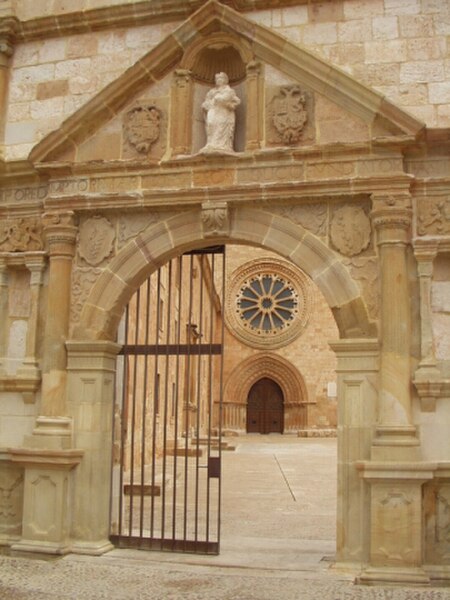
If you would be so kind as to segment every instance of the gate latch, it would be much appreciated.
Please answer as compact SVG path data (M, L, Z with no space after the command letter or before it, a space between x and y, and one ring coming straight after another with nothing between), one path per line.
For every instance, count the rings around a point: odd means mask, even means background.
M220 457L209 457L208 460L208 477L211 478L220 478L221 464Z

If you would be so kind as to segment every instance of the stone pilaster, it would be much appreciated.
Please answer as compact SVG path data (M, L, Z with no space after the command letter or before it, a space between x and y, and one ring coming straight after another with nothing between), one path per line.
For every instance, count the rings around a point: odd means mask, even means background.
M246 129L246 151L258 150L261 146L262 133L263 129L262 122L263 117L262 102L261 67L260 62L252 61L246 65L247 76L246 83L247 106Z
M420 397L422 411L431 412L435 410L437 397L439 397L441 387L440 372L437 366L434 349L432 322L431 293L431 287L433 271L433 261L437 254L437 244L423 244L417 243L414 252L417 262L420 290L421 347L421 358L419 366L415 373L414 382Z
M43 280L43 274L46 264L46 258L44 253L27 253L25 260L25 264L30 272L30 303L31 309L28 324L26 344L26 354L22 367L19 370L17 375L30 378L40 379L40 370L38 365L37 348L37 336L41 289Z
M6 260L0 257L0 314L3 318L0 318L0 376L5 375L6 371L4 361L5 361L6 349L7 324L8 306L8 270Z
M18 23L16 19L12 17L3 19L0 24L0 134L1 150L0 155L3 155L4 134L6 119L6 112L7 108L6 104L9 80L9 72L10 60L13 54L15 33Z
M45 213L44 218L44 234L47 243L49 256L49 274L46 316L42 354L42 394L40 412L33 434L32 446L56 448L70 446L71 422L67 416L66 397L66 366L67 362L65 344L69 332L70 298L72 261L75 253L77 229L74 225L74 215L70 211L62 213Z
M373 208L372 217L378 236L377 240L380 257L381 305L381 322L380 331L381 349L378 412L378 421L372 451L372 460L415 460L419 457L418 450L419 441L416 435L416 428L412 425L410 348L411 338L410 305L407 264L407 246L410 241L411 215L411 202L409 193L394 196L387 194L373 194Z
M171 141L172 155L182 155L191 153L192 143L192 125L193 103L193 82L191 72L186 69L177 69L174 73L171 96Z

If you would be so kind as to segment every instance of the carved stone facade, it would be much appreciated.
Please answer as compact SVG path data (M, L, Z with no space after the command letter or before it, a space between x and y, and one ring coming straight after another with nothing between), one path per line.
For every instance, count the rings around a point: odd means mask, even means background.
M0 516L0 541L20 551L101 554L111 549L109 517L114 389L118 333L127 302L150 274L179 254L211 246L239 246L226 308L228 314L227 342L240 350L225 367L228 426L241 422L246 387L258 377L272 377L285 395L291 433L311 423L324 431L338 422L338 478L336 563L366 584L450 582L448 543L450 389L449 294L450 278L450 144L445 2L406 2L408 10L378 0L311 3L274 0L124 2L93 9L86 0L75 0L50 16L47 2L5 3L1 15L6 42L0 45L0 171L0 366ZM228 72L230 89L238 98L233 152L198 153L206 143L202 104L217 72ZM247 262L270 261L277 267L243 273ZM337 383L337 401L327 397L327 382ZM217 294L217 315L224 314Z

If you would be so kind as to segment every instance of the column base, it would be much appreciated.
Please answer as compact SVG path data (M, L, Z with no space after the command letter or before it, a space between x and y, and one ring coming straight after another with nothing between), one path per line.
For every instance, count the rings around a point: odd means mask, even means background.
M69 544L65 543L36 540L29 540L23 539L18 542L13 544L10 546L12 551L38 553L61 555L67 554L71 552L71 548Z
M430 578L426 572L420 567L368 567L360 576L356 578L356 583L364 585L414 585L430 585Z
M431 579L432 583L437 582L441 582L445 585L449 585L450 579L450 565L447 566L443 565L424 565L424 569Z
M115 548L113 544L108 540L101 540L97 542L73 542L71 549L72 553L77 554L86 555L99 556L111 551Z

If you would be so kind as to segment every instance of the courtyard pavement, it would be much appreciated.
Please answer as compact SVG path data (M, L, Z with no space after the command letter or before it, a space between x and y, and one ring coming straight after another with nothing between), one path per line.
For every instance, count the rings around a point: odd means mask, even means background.
M227 440L236 446L235 452L223 452L223 499L221 552L219 556L203 556L116 549L100 557L68 555L61 558L0 554L0 600L286 600L450 600L450 588L396 587L367 587L355 585L351 577L333 570L335 546L336 439L306 439L272 434L268 436L252 435Z

